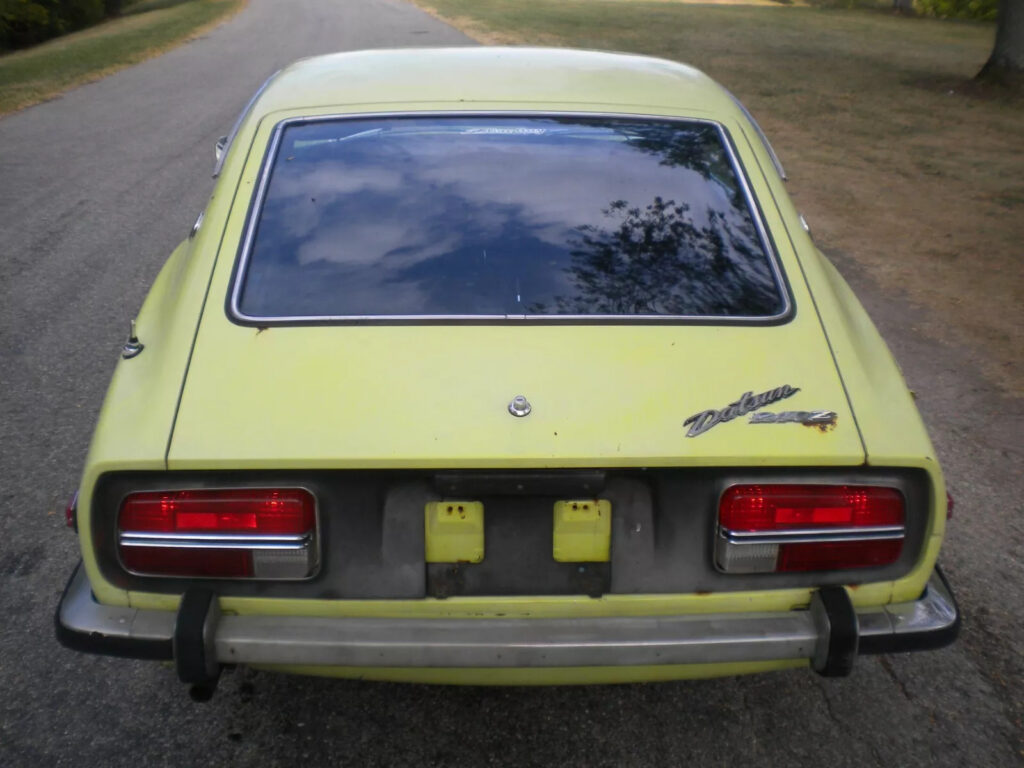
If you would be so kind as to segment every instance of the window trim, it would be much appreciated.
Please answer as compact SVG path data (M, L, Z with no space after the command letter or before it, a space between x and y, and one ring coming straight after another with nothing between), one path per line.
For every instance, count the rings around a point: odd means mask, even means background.
M753 194L746 171L739 162L731 135L722 123L711 119L638 113L516 110L498 111L445 110L353 113L292 117L279 121L275 126L262 161L256 190L247 213L242 236L235 259L225 308L228 318L237 325L263 328L272 326L449 324L606 325L777 325L790 321L795 313L790 287L771 236L764 222L760 205ZM739 183L783 303L780 313L768 316L676 315L617 315L583 314L538 315L526 314L318 315L257 316L244 314L240 304L258 223L283 134L290 126L349 120L432 118L538 118L617 119L675 123L698 123L712 126L718 133L727 154L730 165Z
M734 95L726 91L751 125L760 140L780 178L784 181L788 181L788 176L776 152L756 120L743 103Z

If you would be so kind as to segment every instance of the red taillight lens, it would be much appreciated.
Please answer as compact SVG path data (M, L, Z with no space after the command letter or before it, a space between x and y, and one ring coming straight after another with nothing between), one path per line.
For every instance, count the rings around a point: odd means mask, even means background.
M243 550L221 549L187 549L146 546L122 547L121 553L123 565L129 570L140 574L202 578L248 578L253 576L253 565L251 552Z
M728 572L756 572L833 570L881 566L896 562L902 551L904 532L904 497L897 489L883 487L771 484L733 486L726 490L720 501L716 558L720 568Z
M782 572L827 570L879 566L889 564L897 560L902 551L903 539L888 540L846 541L780 545L776 570Z
M212 491L190 490L163 492L142 492L129 495L122 503L118 526L122 530L157 532L200 532L294 534L309 531L315 526L315 507L313 498L309 492L301 489L229 489Z
M68 503L65 510L65 520L67 527L74 529L77 533L77 515L78 491L76 491Z
M743 485L730 487L721 497L719 521L721 525L731 530L756 531L827 527L856 527L903 524L903 495L893 488L862 486L783 485Z
M314 497L304 489L247 489L191 490L133 493L122 501L118 522L120 556L125 569L143 575L237 578L306 578L315 564L316 511Z

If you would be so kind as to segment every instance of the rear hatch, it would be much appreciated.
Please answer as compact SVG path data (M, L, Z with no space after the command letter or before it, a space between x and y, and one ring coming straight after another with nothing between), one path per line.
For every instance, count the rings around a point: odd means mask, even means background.
M865 457L859 434L818 318L805 311L784 324L772 326L570 325L421 325L244 327L230 322L220 306L208 306L198 334L169 449L169 469L453 467L792 466L860 465ZM756 410L763 412L830 410L836 414L834 427L796 423L751 423L751 414L739 413L692 437L687 419L708 410L722 411L748 394L774 392L785 397ZM532 406L527 416L513 416L508 405L520 395Z
M865 461L862 444L826 339L784 237L775 211L757 204L724 128L706 121L587 116L448 116L323 118L278 123L250 215L240 204L231 215L187 376L168 456L170 468L489 467L855 465ZM836 413L835 426L749 422L755 405L763 411L828 411ZM530 414L516 417L508 407L519 396L529 403ZM699 426L687 420L712 411Z

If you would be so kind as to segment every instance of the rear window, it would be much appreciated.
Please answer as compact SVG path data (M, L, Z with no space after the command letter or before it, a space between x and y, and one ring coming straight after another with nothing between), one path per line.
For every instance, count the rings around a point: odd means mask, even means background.
M279 127L248 227L232 298L233 312L242 320L263 321L446 318L491 319L652 318L774 318L784 313L787 304L776 264L721 129L705 122L604 118L554 117L436 116L424 117L325 120L286 123Z

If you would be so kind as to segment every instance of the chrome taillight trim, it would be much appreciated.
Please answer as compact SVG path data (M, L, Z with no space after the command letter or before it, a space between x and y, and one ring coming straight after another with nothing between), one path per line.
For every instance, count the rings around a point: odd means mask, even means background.
M855 528L811 529L799 529L764 531L735 531L719 526L719 536L732 545L780 544L789 543L817 543L874 540L891 540L905 538L905 526L876 526Z
M774 573L780 546L791 544L820 544L883 541L903 541L906 536L905 527L900 525L854 527L755 531L734 531L718 525L714 556L715 567L722 573L733 574Z
M302 484L287 484L271 487L262 484L246 485L219 484L200 488L188 486L169 487L162 484L158 486L134 488L121 496L113 522L113 539L116 543L114 550L117 564L126 573L148 579L161 580L201 578L213 581L234 581L238 582L271 581L289 582L308 581L318 576L321 564L321 524L320 503L317 493ZM192 491L215 492L228 490L270 491L275 490L300 490L309 494L313 501L313 528L300 534L207 533L195 531L183 533L120 530L119 525L120 511L126 499L135 493ZM249 550L267 557L305 554L304 573L222 577L218 576L194 577L187 574L170 574L141 571L128 567L119 553L122 548L137 548L141 547L220 550Z
M189 549L248 549L296 551L310 548L313 542L313 535L311 531L304 534L292 535L224 534L176 534L124 531L119 534L119 546L134 547L159 547Z
M288 581L306 580L314 577L319 566L319 551L316 532L311 530L301 534L248 534L164 533L123 531L118 534L118 551L123 552L133 549L222 552L226 550L248 552L252 558L253 575L194 577L187 573L162 573L129 568L119 555L121 567L133 575L159 579L176 578L207 578L223 580L255 580Z

